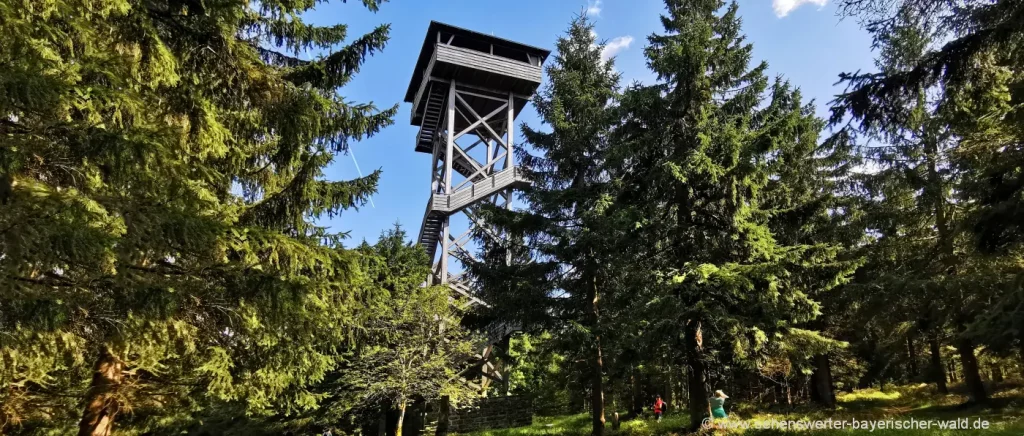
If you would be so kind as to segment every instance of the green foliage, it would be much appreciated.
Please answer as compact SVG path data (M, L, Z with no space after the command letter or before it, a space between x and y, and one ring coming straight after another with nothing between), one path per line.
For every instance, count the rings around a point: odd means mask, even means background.
M523 171L533 183L523 194L531 208L521 211L491 210L484 214L486 221L513 235L505 248L485 241L485 263L470 266L482 286L484 299L490 303L500 320L521 324L530 331L549 330L560 337L569 358L587 362L578 382L589 385L595 432L600 432L603 413L601 385L604 375L602 357L602 338L607 334L603 326L612 313L599 302L617 293L616 222L609 210L612 204L605 164L611 131L617 120L614 108L619 78L611 60L602 59L602 45L596 41L592 23L584 16L579 16L571 23L566 35L558 38L556 55L547 68L548 83L534 99L534 105L549 131L523 125L522 130L528 146L518 148ZM537 261L508 263L505 252L520 260L525 252Z
M662 308L646 312L675 326L665 334L676 344L675 352L700 378L690 380L691 398L704 396L705 363L718 374L731 364L764 365L780 354L802 360L815 350L827 350L833 340L796 328L817 318L822 310L816 296L845 282L857 266L856 260L841 260L844 244L836 225L848 218L834 212L845 202L841 195L852 160L847 143L817 141L821 123L786 82L768 83L765 63L750 65L752 46L741 36L737 5L714 1L669 1L662 22L666 32L650 36L646 53L650 67L659 77L658 84L628 88L622 106L624 122L619 130L616 176L623 192L618 196L635 211L638 245L647 249L643 263L655 271L656 286L646 301ZM694 413L701 412L698 398Z
M304 20L323 0L42 0L3 0L0 11L0 259L0 433L65 434L112 419L119 433L266 435L331 427L354 432L389 409L448 396L458 404L473 395L460 373L473 352L464 323L496 321L524 326L503 358L511 392L531 396L542 414L574 413L590 407L590 431L599 433L602 403L628 417L662 393L675 412L659 425L640 418L625 423L620 435L674 432L701 419L708 388L735 387L738 415L751 418L767 397L800 399L826 376L826 390L921 380L966 379L967 395L936 396L923 386L839 395L838 416L870 415L875 408L918 405L912 416L961 414L941 407L988 396L982 377L998 380L1024 368L1024 109L1024 7L1019 0L841 0L842 12L861 19L878 49L877 72L840 75L849 88L832 103L831 137L797 87L780 78L771 81L742 33L737 4L718 0L667 0L662 32L650 35L644 55L657 81L619 89L619 78L585 15L574 19L546 70L548 81L533 101L544 126L524 126L518 157L533 185L523 192L526 210L488 209L476 211L505 238L479 233L483 261L466 265L493 310L464 319L445 287L421 286L430 262L397 226L374 245L344 248L344 236L316 223L363 205L376 190L380 172L354 180L328 180L324 169L351 144L390 126L397 109L346 101L339 92L388 41L388 24L353 38L344 24L317 26ZM499 434L586 433L587 415L538 419L538 425ZM1019 409L1019 395L999 391L994 401ZM825 416L825 412L800 406L783 416ZM684 389L691 401L689 418L680 412ZM363 6L375 12L383 1L363 0Z
M522 334L511 337L509 350L510 368L508 375L511 393L518 395L526 395L532 398L535 415L549 416L567 413L571 398L570 390L576 387L572 385L572 367L566 355L559 353L561 344L549 332L536 335Z
M456 405L473 395L471 388L459 378L459 369L472 353L468 335L460 325L461 317L450 302L450 290L441 286L421 286L424 277L429 275L430 267L422 247L405 243L406 233L397 227L384 235L375 246L361 248L373 254L374 265L367 265L367 271L377 276L377 286L372 292L379 296L371 318L365 323L362 334L367 345L355 350L355 358L340 371L340 382L347 393L356 397L356 403L365 406L383 403L402 408L411 400L434 401L446 395Z
M1003 301L1020 301L1021 260L1017 224L1008 221L1019 221L1020 121L1021 48L1020 5L1013 1L953 3L942 0L911 0L894 2L845 1L843 10L864 20L879 49L878 73L841 75L850 88L834 102L832 123L843 132L879 142L861 150L875 170L863 178L862 187L867 204L863 226L873 240L863 249L869 259L856 284L848 288L848 301L855 301L858 321L867 325L871 335L850 331L850 335L865 344L865 354L877 353L878 347L898 350L918 332L939 341L951 336L959 353L973 355L976 344L1003 355L1023 345L1014 313ZM885 378L878 370L871 377Z
M79 395L85 395L93 363L106 352L121 368L112 391L88 394L106 398L103 414L147 416L148 410L191 410L207 402L237 403L246 414L294 413L315 408L322 397L308 389L343 361L339 347L352 341L360 327L361 292L368 278L360 269L360 256L340 247L340 237L314 224L316 218L361 205L376 188L378 173L353 181L325 180L323 170L349 143L372 134L391 123L396 107L381 111L369 104L348 104L336 91L387 38L387 25L344 46L345 25L326 27L303 24L298 17L319 1L172 2L67 0L11 1L0 3L0 27L6 38L0 57L0 129L5 139L0 151L0 350L0 427L5 431L45 419L45 427L66 428L78 419ZM299 60L310 47L331 53L316 60ZM141 426L168 425L158 418Z
M618 80L612 62L601 60L601 45L595 40L592 23L582 16L573 21L566 35L557 41L558 52L547 69L549 83L533 100L549 132L522 125L523 134L529 147L518 148L522 171L534 182L523 194L531 206L529 210L514 212L499 210L488 211L488 221L515 234L529 254L538 260L510 274L498 265L479 265L474 271L484 283L485 300L494 304L506 319L525 323L529 328L562 327L567 322L578 322L590 329L595 327L589 317L588 287L599 274L603 283L607 278L608 258L612 251L606 229L610 224L605 212L609 201L605 177L604 157L608 148L608 135L616 120L609 105L614 103ZM533 285L505 293L510 276Z

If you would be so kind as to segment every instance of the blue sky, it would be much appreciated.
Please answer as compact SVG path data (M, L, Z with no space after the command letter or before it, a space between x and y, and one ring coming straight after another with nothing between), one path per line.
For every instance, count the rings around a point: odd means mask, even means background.
M464 0L390 0L375 14L365 10L355 1L346 4L336 1L322 5L305 19L320 24L347 23L354 38L381 23L392 24L391 40L384 51L371 58L352 82L340 91L346 99L356 102L372 101L380 107L388 107L402 101L429 22L435 20L540 47L551 48L575 14L586 13L593 18L600 38L607 41L616 58L616 67L623 74L624 84L634 80L650 83L655 77L646 69L643 51L648 34L661 31L659 17L663 10L662 0L525 0L503 1ZM827 104L841 89L834 85L840 72L870 70L873 64L869 37L852 19L840 20L830 0L740 0L740 13L743 18L743 31L754 45L754 59L768 61L771 75L781 75L803 90L805 98L815 98L820 116L827 116ZM364 239L374 242L382 231L399 221L413 238L418 231L429 191L430 155L413 152L416 127L409 125L409 104L401 103L396 123L372 138L354 144L352 150L364 174L375 169L383 169L378 195L373 196L373 204L322 222L336 231L350 231L352 237L346 245L356 245ZM358 175L351 156L339 156L326 174L329 179L351 179ZM538 121L533 109L526 109L517 120L536 125Z

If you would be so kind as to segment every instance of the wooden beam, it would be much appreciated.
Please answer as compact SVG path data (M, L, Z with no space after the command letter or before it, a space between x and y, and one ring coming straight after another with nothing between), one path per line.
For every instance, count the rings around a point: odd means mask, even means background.
M499 90L483 86L460 84L460 88L465 89L474 89L485 92L488 92L500 95L505 95L509 94L509 90ZM452 82L450 80L434 76L430 76L430 80L446 83ZM533 97L530 95L518 94L512 93L517 98L523 100L529 100ZM503 97L501 100L504 101Z
M482 173L482 172L493 173L493 171L485 171L489 168L493 168L496 162L505 155L501 155L490 161L485 165L481 167L453 189L453 193L459 190L474 178Z
M480 117L460 96L457 96L458 101L462 103L468 111L469 111L478 119L454 137L457 139L473 130L481 124L485 125L491 130L492 134L494 129L490 129L490 126L485 122L502 111L505 110L508 105L504 104L484 117ZM498 134L494 133L496 137ZM466 118L465 115L462 117ZM466 119L467 122L470 120Z
M499 102L507 102L507 98L499 97L490 96L470 91L464 90L456 90L460 94L467 95L475 97L487 99Z
M479 114L471 107L457 94L455 94L455 98L464 105L465 109L466 109L475 117L479 120L481 118ZM481 124L494 136L494 137L501 145L507 147L506 143L502 140L500 135L499 135L493 130L489 124L485 122ZM510 113L515 110L510 106L506 105Z
M452 167L454 140L451 133L455 128L455 82L453 81L449 87L447 118L447 127L445 161L444 188L446 194L451 194L452 178ZM450 247L449 246L450 220L447 216L443 218L441 239L442 245L440 262L441 278L442 283L447 283L448 260Z
M507 151L506 156L506 169L511 169L514 165L513 160L514 124L514 116L513 95L509 92L508 101L508 111L507 130L506 132L507 138L505 142L505 146Z

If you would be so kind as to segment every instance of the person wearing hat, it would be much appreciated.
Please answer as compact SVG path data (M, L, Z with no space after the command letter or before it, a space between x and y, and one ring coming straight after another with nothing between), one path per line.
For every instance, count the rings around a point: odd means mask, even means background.
M726 418L728 417L724 409L725 400L729 397L721 390L716 390L713 397L709 399L709 411L712 418Z

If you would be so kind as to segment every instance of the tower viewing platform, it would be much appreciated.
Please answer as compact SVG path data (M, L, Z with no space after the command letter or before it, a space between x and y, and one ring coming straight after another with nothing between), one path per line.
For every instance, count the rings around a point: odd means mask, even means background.
M411 124L421 127L416 144L416 152L432 153L430 141L438 130L446 106L436 104L442 103L449 84L454 80L461 86L472 88L477 95L468 94L463 96L467 104L479 114L487 114L494 110L511 94L516 97L513 118L521 111L542 81L542 65L550 51L485 34L433 21L429 25L404 101L412 104ZM457 119L455 128L461 130L472 124L466 119ZM504 133L504 127L499 126L495 133Z

